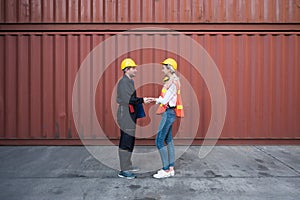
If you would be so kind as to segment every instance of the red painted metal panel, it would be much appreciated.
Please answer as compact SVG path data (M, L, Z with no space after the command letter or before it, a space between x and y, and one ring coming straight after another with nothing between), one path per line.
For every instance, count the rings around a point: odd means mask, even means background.
M0 22L5 22L6 21L6 17L4 16L6 16L5 11L5 1L1 1L0 4Z
M54 82L55 84L54 88L55 104L57 105L55 110L56 132L56 137L62 138L66 138L66 84L66 61L65 63L66 58L66 54L65 42L66 36L59 35L55 35L55 47L54 60L55 64L54 71Z
M18 132L17 132L20 138L30 138L30 131L31 133L30 126L31 126L28 120L30 117L30 88L29 84L30 82L30 70L29 72L30 66L29 51L30 47L29 42L29 36L20 35L19 37L18 35L18 45L19 45L17 54L18 58L17 57L18 65L18 75L17 73L18 80L18 84L17 88L18 92L17 94L18 108L18 116L17 120L18 124L17 129L18 127Z
M55 0L53 1L54 5L54 16L55 22L59 22L57 23L63 22L67 22L67 12L68 14L67 7L67 2L69 1L65 1Z
M17 78L16 73L17 75L17 59L15 59L17 46L17 40L16 36L15 36L7 35L9 36L5 36L5 52L6 56L5 63L5 92L4 96L5 100L5 128L6 134L5 132L6 137L11 138L16 138L17 136L17 98L16 99Z
M120 1L104 1L104 8L103 12L104 10L105 19L102 19L103 22L108 22L106 23L115 22L117 21L117 6L119 2ZM131 6L128 12L129 16L129 18L131 13L135 13L134 11L136 10L131 9Z
M30 77L29 81L30 87L30 125L31 129L30 131L31 137L36 138L37 138L41 137L42 129L41 130L42 122L42 100L41 95L42 87L41 82L42 84L41 69L41 58L42 58L41 54L43 50L42 46L41 45L41 36L39 35L32 35L30 38L29 56L30 62L29 69Z
M43 1L42 6L43 13L42 18L43 21L41 22L50 23L54 23L56 20L54 12L55 8L54 5L54 1ZM25 7L25 5L28 6L28 4L23 4Z
M73 36L69 35L67 37L67 50L66 57L68 65L67 66L67 103L68 101L67 110L67 122L68 134L68 138L74 138L78 137L74 123L73 115L72 110L72 106L70 98L72 97L73 87L76 75L77 72L79 67L79 63L78 59L74 59L74 55L78 55L79 48L78 47L77 38Z
M75 79L75 75L77 72L79 68L81 62L80 51L81 46L80 45L80 35L73 35L68 36L68 38L69 43L68 44L70 48L69 49L69 53L68 58L70 59L69 66L71 67L71 71L70 69L68 75L69 77L69 87L72 87L74 83ZM73 111L69 110L69 117L71 114L71 118L68 118L71 124L71 134L69 134L71 138L78 138L78 136L76 133L75 129L72 115L76 116L77 118L78 114L79 113L73 113L71 112ZM72 95L72 88L69 92L68 90L68 99L69 97L69 100ZM70 106L73 104L69 103L69 108L70 110Z
M3 0L1 3L0 22L12 23L37 22L63 23L74 22L89 23L93 22L100 23L137 23L171 23L218 23L222 22L237 23L300 23L300 5L298 0L217 0L213 1L207 0L185 0L181 1L175 0L153 0L149 1L127 0L116 0L112 1L102 0L69 0L65 1L57 0Z
M4 21L9 23L12 22L17 22L18 18L17 20L17 12L18 12L17 8L17 4L16 0L12 0L14 1L4 1L4 6L2 8L3 10L1 12L5 13L4 19L6 20Z
M142 19L141 20L146 23L151 22L153 21L154 17L154 1L141 1L141 15Z
M25 22L29 22L32 20L30 19L31 15L30 12L31 8L29 2L29 0L22 0L18 1L20 2L18 6L19 6L16 15L17 13L18 18L18 22L20 21Z
M6 119L5 112L5 84L6 86L5 79L5 65L6 61L5 60L6 53L5 41L5 37L1 36L3 37L0 37L0 137L4 139L6 131L5 126L5 117Z
M30 7L31 15L30 15L32 23L33 22L41 22L42 20L43 15L42 12L42 5L43 1L41 0L31 0L30 3Z
M300 114L300 88L299 58L300 34L274 33L208 33L187 33L186 34L203 46L218 66L224 82L227 95L228 109L224 128L221 137L223 139L299 139L300 128L299 124ZM0 33L0 120L0 138L5 139L35 139L79 139L74 124L73 114L78 115L72 112L72 91L76 74L82 62L90 51L101 42L110 37L112 33L81 33ZM211 114L211 101L209 92L203 78L184 58L162 50L142 49L118 57L106 70L104 75L100 78L95 99L97 115L100 125L111 139L117 139L119 135L118 128L110 110L111 102L111 95L113 88L122 74L119 68L119 64L123 58L129 55L135 59L138 64L157 63L169 56L176 57L180 66L179 70L196 90L196 95L199 102L200 120L196 139L203 139L209 126ZM115 46L105 46L105 53L115 52L119 48L141 42L147 33L137 33L132 36L123 34L124 40L116 42ZM193 52L188 43L182 46L171 42L177 35L168 35L161 33L162 37L151 42L164 43L169 47L177 47L189 53L192 57L197 56L197 52ZM147 85L138 89L138 94L142 96L155 96L159 94L159 87L155 85ZM91 83L96 78L91 68L90 75L90 82L86 83L86 88L79 88L81 96L79 102L83 102L84 95L91 95L92 90ZM186 113L190 115L197 115L189 101L189 97L193 94L183 87ZM161 74L161 68L154 68L151 74L145 74L141 68L138 75L142 78L146 76L154 77ZM79 133L83 135L85 139L99 139L98 135L92 131L90 136L86 134L87 130L79 127ZM183 138L191 138L191 130L183 130L179 136ZM144 125L150 122L150 117L138 123ZM147 138L150 133L139 133L141 137ZM152 128L155 132L158 125L156 121ZM152 107L148 105L144 107L148 110ZM89 128L93 129L92 119Z
M158 21L163 22L168 20L166 20L167 16L167 1L155 1L154 10L154 14L155 12L154 16L154 18L155 16L154 21Z
M55 104L53 103L54 95L54 82L55 84L54 77L54 61L53 57L54 53L54 37L51 35L43 35L42 38L42 44L43 49L42 54L42 86L43 84L42 93L42 103L43 101L42 110L43 110L42 117L42 127L43 137L50 138L52 139L55 138L55 119L54 121Z
M68 9L68 19L67 17L68 22L74 23L72 22L78 22L79 20L79 7L80 9L79 2L77 1L66 1L68 2L67 11ZM72 11L73 9L73 12L69 12L70 11Z

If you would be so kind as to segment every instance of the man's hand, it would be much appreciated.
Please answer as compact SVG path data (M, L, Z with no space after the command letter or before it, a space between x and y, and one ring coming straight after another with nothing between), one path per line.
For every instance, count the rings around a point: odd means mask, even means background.
M149 97L144 97L143 99L145 104L148 104L155 101L155 98Z

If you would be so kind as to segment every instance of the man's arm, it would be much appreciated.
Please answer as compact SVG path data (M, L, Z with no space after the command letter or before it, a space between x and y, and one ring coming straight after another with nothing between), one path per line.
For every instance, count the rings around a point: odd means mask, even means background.
M117 93L118 91L118 103L123 104L129 104L136 105L144 102L143 98L136 97L134 94L135 92L134 90L130 89L130 85L125 81L123 81L118 84Z

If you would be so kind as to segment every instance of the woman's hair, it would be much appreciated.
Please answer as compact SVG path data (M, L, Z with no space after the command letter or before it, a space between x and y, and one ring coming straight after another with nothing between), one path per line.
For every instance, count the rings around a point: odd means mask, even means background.
M168 76L164 76L163 81L164 83L168 81L169 81L170 78Z
M168 67L166 68L170 70L173 75L175 72L174 68L170 65L168 64L164 66Z

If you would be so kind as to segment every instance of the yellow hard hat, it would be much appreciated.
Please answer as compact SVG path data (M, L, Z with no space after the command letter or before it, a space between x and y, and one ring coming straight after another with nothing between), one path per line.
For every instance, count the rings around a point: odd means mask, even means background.
M172 58L168 58L166 59L162 62L161 63L161 64L170 65L172 66L174 70L177 70L177 62Z
M121 63L121 70L123 70L128 67L136 67L137 66L135 62L130 58L128 58L124 59Z

